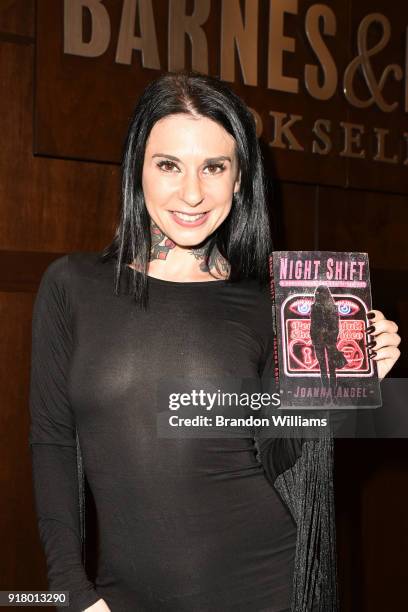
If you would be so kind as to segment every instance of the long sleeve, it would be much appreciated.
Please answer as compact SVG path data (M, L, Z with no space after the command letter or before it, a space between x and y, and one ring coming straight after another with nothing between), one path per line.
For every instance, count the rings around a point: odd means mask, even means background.
M72 334L69 296L68 255L53 261L43 274L34 304L32 324L32 339L30 397L29 401L30 419L29 443L31 451L34 494L40 539L46 556L49 589L69 591L70 603L68 609L77 612L90 606L101 598L88 578L82 563L79 512L79 498L76 449L75 422L67 391L68 368L72 346Z

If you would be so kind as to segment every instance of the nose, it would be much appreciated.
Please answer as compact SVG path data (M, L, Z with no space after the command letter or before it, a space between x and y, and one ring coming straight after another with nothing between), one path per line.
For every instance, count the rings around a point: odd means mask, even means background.
M195 207L201 203L204 197L201 183L199 178L194 171L190 173L187 173L183 179L181 189L181 199L187 204L192 207Z

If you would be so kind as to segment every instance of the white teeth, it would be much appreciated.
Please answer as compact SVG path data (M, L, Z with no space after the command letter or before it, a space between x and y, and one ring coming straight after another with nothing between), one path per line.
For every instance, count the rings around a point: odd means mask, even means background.
M174 211L173 215L174 214L183 220L190 222L193 222L203 217L206 213L203 213L195 215L184 214L184 213Z

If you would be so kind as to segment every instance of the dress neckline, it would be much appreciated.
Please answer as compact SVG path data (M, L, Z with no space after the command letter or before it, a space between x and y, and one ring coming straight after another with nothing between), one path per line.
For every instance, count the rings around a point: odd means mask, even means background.
M153 276L147 275L148 283L160 285L165 286L184 286L188 287L197 286L209 286L213 285L222 286L226 285L230 281L223 279L216 280L190 281L175 281L163 279L158 278ZM138 274L142 274L142 273L132 268L126 263L124 265L130 274L133 270Z

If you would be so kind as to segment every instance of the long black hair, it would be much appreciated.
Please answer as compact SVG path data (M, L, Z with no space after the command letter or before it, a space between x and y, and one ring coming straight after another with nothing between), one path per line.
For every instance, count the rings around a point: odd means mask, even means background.
M122 153L121 215L113 240L101 253L101 261L116 258L114 292L118 293L121 273L124 265L137 261L140 272L133 272L133 291L136 302L143 307L147 307L147 274L151 245L150 220L146 207L142 187L142 173L147 139L155 123L166 116L182 113L209 118L221 125L235 140L240 178L240 188L233 198L231 210L227 218L209 238L206 251L207 263L215 246L230 265L229 281L234 282L244 278L256 277L264 284L268 276L268 258L271 248L270 228L266 200L266 186L261 153L257 137L254 117L241 98L219 79L193 71L182 70L163 74L148 85L140 96L132 115Z

